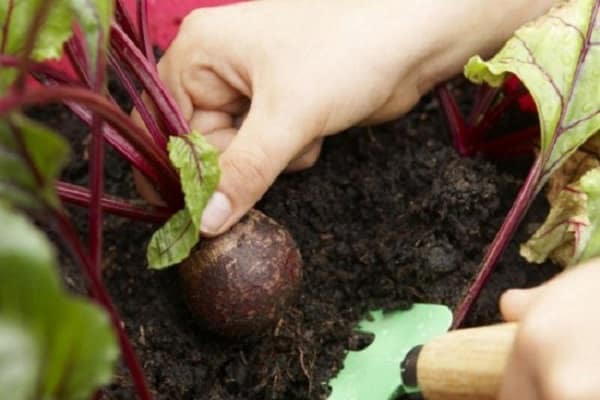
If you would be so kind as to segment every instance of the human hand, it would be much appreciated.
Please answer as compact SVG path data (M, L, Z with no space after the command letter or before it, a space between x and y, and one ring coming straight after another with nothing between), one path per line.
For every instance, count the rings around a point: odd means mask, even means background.
M509 0L499 8L495 3L476 0L416 0L408 1L386 0L372 1L264 0L220 8L195 11L184 20L177 38L159 63L158 70L192 128L204 134L220 150L221 182L202 215L203 234L214 235L224 232L254 205L283 170L296 170L311 166L318 157L323 137L358 124L372 124L388 120L407 112L425 92L460 69L469 56L494 50L522 23L543 11L541 4L551 0ZM152 197L146 184L145 197Z
M505 293L501 300L501 309L505 319L509 321L520 321L520 325L501 388L499 400L595 400L600 398L600 356L600 314L597 309L600 302L600 260L593 260L561 275L540 287L527 290L511 290Z

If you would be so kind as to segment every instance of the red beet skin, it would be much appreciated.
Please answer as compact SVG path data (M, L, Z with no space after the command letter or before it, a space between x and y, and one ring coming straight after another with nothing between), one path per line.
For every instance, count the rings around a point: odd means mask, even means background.
M180 266L180 274L185 297L192 313L205 328L220 335L233 337L257 334L273 326L295 299L300 287L302 272L302 260L294 240L286 229L272 219L257 211L253 210L227 233L217 238L203 240L189 259Z

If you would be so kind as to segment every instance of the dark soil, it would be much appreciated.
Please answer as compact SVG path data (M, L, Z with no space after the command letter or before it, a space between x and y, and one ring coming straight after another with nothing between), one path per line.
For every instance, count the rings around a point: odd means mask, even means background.
M176 269L157 273L146 268L145 246L154 227L114 217L106 219L104 277L146 371L147 378L157 399L182 400L326 399L328 390L325 383L340 369L345 351L364 347L370 338L352 331L353 326L371 309L404 309L414 302L430 302L456 305L513 200L524 175L527 163L494 164L481 158L460 159L451 148L435 102L427 96L413 112L400 120L372 129L359 129L327 139L319 162L311 170L281 177L257 207L288 227L299 246L305 263L303 288L299 300L270 332L259 338L229 341L204 333L190 317L182 298ZM469 319L470 324L487 323L498 320L497 299L505 288L535 285L557 272L548 266L530 266L518 256L518 244L545 215L544 201L539 201L533 208L518 235L502 259ZM64 176L76 184L86 182L86 164L81 160L85 131L60 108L54 107L36 112L62 130L73 142L76 156ZM110 193L135 198L129 167L112 153L107 164L107 186ZM127 371L121 367L113 385L100 398L115 400L135 398ZM63 276L72 289L82 291L81 274L67 261ZM85 212L73 210L81 229L85 228Z

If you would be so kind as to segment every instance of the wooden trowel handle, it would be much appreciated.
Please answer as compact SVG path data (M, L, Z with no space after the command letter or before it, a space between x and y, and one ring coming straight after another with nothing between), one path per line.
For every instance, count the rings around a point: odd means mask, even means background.
M403 366L403 374L404 384L419 386L424 400L496 400L500 384L517 330L517 323L505 323L490 326L452 331L443 336L436 338L419 348L415 348L407 357Z

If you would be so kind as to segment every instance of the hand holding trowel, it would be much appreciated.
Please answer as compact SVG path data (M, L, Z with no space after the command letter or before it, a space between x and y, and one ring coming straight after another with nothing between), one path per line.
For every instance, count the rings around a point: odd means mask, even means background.
M457 330L435 338L421 346L414 347L408 354L401 365L401 376L404 387L415 387L419 389L423 398L427 400L495 400L513 343L517 329L517 323L505 323L485 327Z
M349 353L344 363L344 368L330 383L333 391L328 400L392 400L404 394L414 393L426 400L495 400L516 332L517 324L509 323L477 328L458 330L446 333L452 320L451 312L444 306L417 304L408 312L398 312L387 314L375 313L372 320L361 322L359 329L371 332L376 336L373 343L362 351Z

